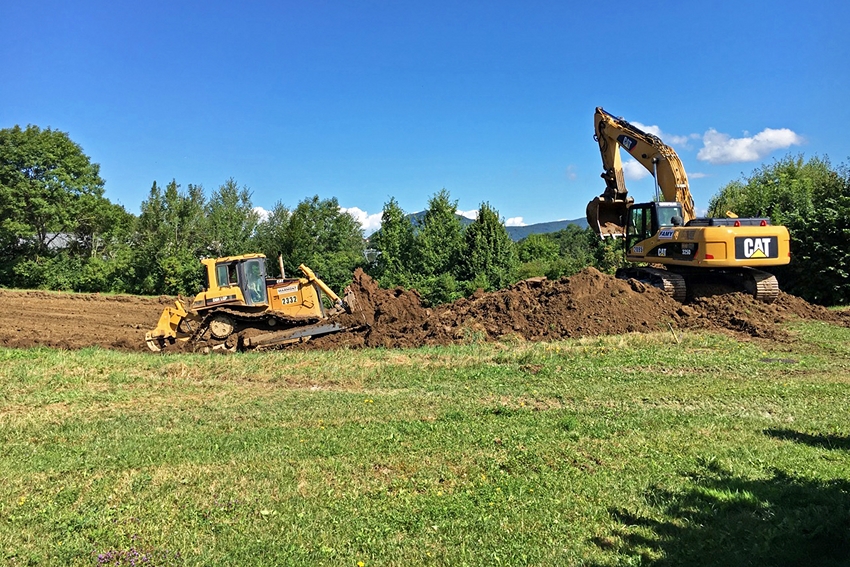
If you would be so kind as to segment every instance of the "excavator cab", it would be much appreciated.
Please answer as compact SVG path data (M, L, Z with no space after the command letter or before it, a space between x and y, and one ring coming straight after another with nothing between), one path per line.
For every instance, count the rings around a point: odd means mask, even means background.
M681 204L674 202L651 202L631 206L628 211L628 224L626 234L626 249L631 250L636 244L649 238L666 228L671 228L683 225L682 210Z

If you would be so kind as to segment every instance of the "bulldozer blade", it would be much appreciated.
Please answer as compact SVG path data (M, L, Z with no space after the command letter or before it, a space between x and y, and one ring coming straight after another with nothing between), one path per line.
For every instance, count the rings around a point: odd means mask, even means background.
M630 202L622 200L606 200L600 197L596 197L587 204L586 215L588 224L601 238L610 237L616 238L626 236L626 222L628 210Z
M334 323L327 323L307 326L279 332L269 333L252 337L245 337L242 345L246 348L266 348L285 345L296 342L301 342L307 340L312 337L346 330L346 328Z

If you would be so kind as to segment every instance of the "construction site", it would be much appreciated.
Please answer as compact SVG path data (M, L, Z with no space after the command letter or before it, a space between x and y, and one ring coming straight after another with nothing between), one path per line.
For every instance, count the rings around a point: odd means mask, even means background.
M680 303L661 290L634 280L622 280L589 268L573 276L556 281L541 279L522 281L509 288L489 293L480 292L455 302L426 309L415 290L381 289L373 279L358 269L350 287L356 298L356 308L350 313L340 313L329 318L345 330L297 342L284 348L403 348L487 341L554 341L571 338L632 333L669 333L672 342L682 333L701 330L732 333L743 339L790 341L794 339L782 324L795 319L817 320L850 327L850 312L829 310L782 292L773 303L763 303L744 293L720 293L728 290L702 289L702 295L687 303ZM1 290L6 323L0 331L0 345L16 348L48 347L66 349L98 348L148 352L144 337L165 307L174 303L173 297L149 297L34 291ZM164 351L180 352L188 348Z

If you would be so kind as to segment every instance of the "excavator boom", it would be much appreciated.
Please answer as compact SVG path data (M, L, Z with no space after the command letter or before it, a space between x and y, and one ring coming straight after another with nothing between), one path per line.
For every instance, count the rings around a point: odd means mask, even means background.
M594 118L595 131L594 138L599 144L604 170L601 176L607 185L603 194L591 201L587 208L588 223L600 236L625 237L627 212L633 201L626 188L620 152L621 147L653 175L661 194L666 201L677 202L682 205L683 223L696 217L693 201L683 165L675 151L664 143L655 135L645 132L621 118L616 117L597 106Z

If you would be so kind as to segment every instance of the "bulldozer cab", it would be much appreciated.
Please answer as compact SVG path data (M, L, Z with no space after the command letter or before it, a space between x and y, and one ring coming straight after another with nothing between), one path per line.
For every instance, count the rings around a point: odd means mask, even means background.
M634 245L653 236L663 229L682 225L682 205L675 202L652 202L634 205L629 208L626 235L626 249L631 250Z
M264 258L251 258L249 259L238 259L217 263L215 267L215 284L219 289L228 287L237 286L242 292L246 305L250 306L259 305L266 305L268 301Z
M245 298L246 304L250 305L268 304L267 289L265 283L266 276L265 271L265 260L255 259L243 261L240 267L243 268L243 276L241 287Z

